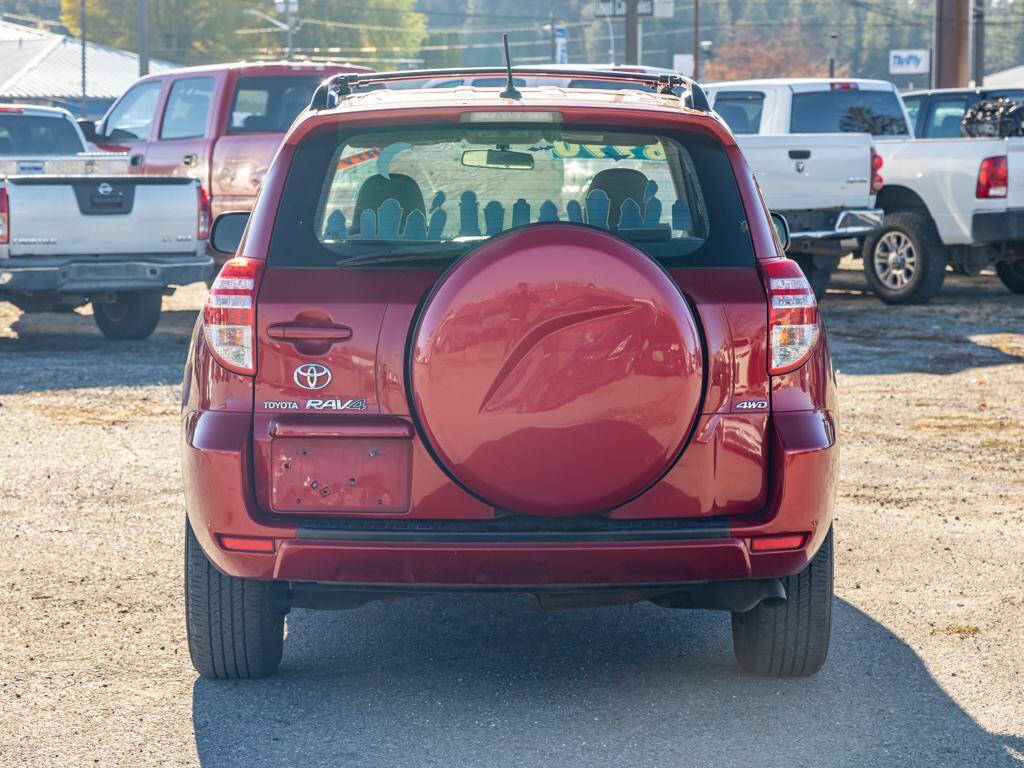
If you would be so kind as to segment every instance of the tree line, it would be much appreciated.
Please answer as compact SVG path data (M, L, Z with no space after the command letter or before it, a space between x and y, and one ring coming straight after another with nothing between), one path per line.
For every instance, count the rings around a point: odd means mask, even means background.
M502 31L509 33L513 59L522 63L541 63L551 59L551 18L565 28L571 62L600 63L623 60L625 38L622 20L598 17L596 0L348 0L299 0L294 46L298 58L353 61L379 69L500 64ZM932 48L934 0L700 0L703 73L705 80L763 76L823 76L831 58L838 72L855 76L888 78L888 51L894 48ZM270 0L150 0L150 56L182 64L283 57L284 34L245 10L252 9L283 19ZM1024 63L1024 0L986 0L986 71L991 72ZM643 20L642 63L670 68L674 54L693 53L693 0L675 0L673 18ZM89 39L130 50L137 49L136 0L87 0ZM78 33L80 0L10 0L5 9L58 19L72 34ZM914 85L927 85L922 75Z

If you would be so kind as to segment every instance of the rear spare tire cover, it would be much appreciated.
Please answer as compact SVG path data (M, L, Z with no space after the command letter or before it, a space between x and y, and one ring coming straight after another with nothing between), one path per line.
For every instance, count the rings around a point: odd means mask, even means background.
M703 380L701 341L690 308L672 279L642 251L603 230L574 224L541 224L515 230L490 240L455 264L438 282L421 311L411 342L409 368L414 412L425 440L442 466L464 488L498 508L522 514L569 515L593 513L621 505L651 486L667 471L685 446L700 408Z

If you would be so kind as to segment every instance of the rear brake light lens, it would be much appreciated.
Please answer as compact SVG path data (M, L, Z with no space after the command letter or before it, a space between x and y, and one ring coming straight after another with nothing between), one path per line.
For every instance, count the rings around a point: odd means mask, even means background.
M264 261L237 257L226 263L213 283L204 310L204 330L207 343L211 351L220 364L234 372L251 375L255 373L255 303Z
M767 291L769 303L769 374L784 374L803 365L810 356L819 336L819 321L817 304L812 288L796 263L788 258L761 262L761 270Z
M859 90L859 85L853 82L844 81L840 82L834 82L830 83L830 90Z
M0 244L7 244L9 241L9 227L10 221L8 199L6 188L0 187Z
M756 537L751 540L750 550L754 552L776 551L798 549L804 545L805 539L805 534L784 534L782 535L776 535Z
M982 161L979 169L976 188L976 198L1006 198L1008 182L1007 160L1005 156L988 157Z
M880 192L884 185L884 180L879 172L885 163L883 159L874 148L871 148L871 175L870 194L876 195Z
M200 184L197 188L197 200L198 204L197 223L197 240L201 241L208 239L210 231L211 215L210 200L206 191Z

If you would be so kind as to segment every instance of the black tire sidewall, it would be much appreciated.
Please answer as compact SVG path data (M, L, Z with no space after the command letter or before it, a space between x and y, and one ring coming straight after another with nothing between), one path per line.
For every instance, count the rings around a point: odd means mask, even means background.
M92 304L94 320L105 337L114 340L142 340L152 334L158 324L161 312L162 294L161 290L148 290L119 293L115 305L119 311L109 312L107 304L97 303Z
M1013 293L1018 294L1024 294L1024 260L1015 262L1000 262L996 264L996 272L1004 286Z
M938 292L944 280L946 265L945 250L930 219L925 215L914 212L897 212L892 214L886 214L885 223L879 231L865 240L862 254L865 277L877 297L885 303L894 304L924 304ZM917 267L908 285L904 289L895 290L885 285L877 274L874 262L875 249L881 239L890 232L899 232L910 240L917 257Z

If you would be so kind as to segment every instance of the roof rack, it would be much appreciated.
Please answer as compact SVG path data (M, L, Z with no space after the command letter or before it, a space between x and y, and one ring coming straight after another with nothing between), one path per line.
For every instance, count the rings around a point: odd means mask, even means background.
M335 106L343 99L360 89L398 81L452 77L497 76L505 77L510 71L505 67L469 67L463 68L404 70L377 73L340 73L323 81L313 94L310 105L311 110L326 109ZM511 75L540 76L558 79L615 80L646 83L657 93L672 94L674 88L684 87L688 90L682 97L685 106L704 112L711 111L707 96L699 84L690 78L675 73L657 73L614 70L562 69L540 66L512 66Z

